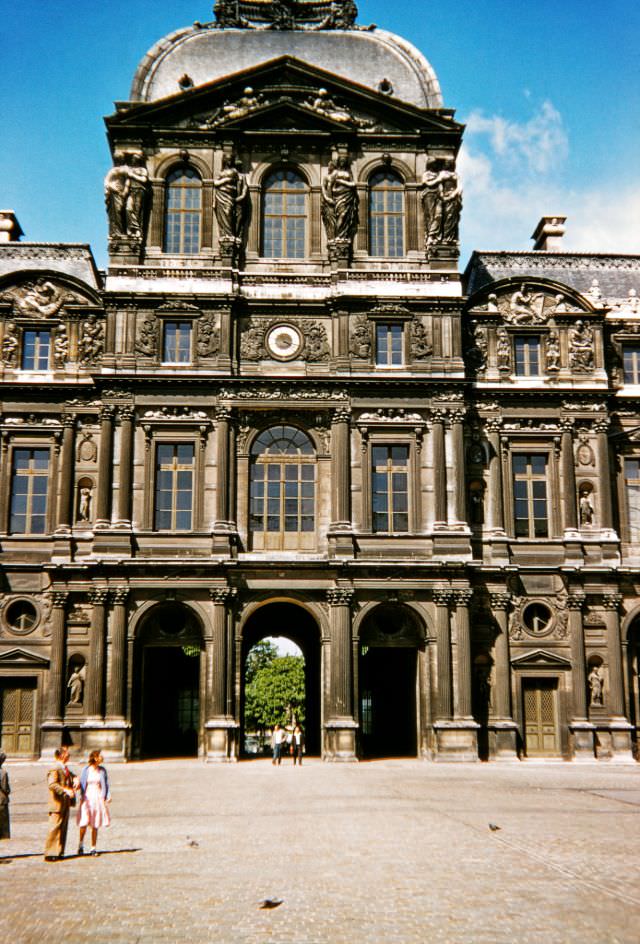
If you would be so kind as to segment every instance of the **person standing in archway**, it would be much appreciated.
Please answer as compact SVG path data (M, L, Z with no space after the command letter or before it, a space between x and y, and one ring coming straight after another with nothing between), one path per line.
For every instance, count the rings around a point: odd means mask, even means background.
M304 736L300 725L296 723L292 737L292 744L293 762L294 766L297 764L302 766L302 758L304 746Z
M281 764L282 749L285 742L285 732L279 723L276 723L273 730L272 739L272 753L273 751L272 762L275 766Z

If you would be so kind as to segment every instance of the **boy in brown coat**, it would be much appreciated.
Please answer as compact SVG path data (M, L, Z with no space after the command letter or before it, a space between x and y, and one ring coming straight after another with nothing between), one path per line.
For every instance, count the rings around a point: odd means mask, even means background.
M49 791L49 831L44 852L45 861L56 861L62 858L64 853L70 809L75 803L75 784L77 779L67 766L69 755L67 747L63 746L55 751L55 762L53 767L49 770L47 779Z

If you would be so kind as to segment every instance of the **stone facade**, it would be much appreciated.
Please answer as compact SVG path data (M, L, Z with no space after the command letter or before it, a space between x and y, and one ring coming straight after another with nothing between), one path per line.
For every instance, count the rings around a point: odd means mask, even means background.
M306 655L308 749L336 762L391 753L463 761L548 757L632 761L638 722L640 421L640 257L562 253L558 218L543 220L529 253L474 253L464 276L458 270L458 229L462 200L455 164L463 129L442 103L436 77L421 53L386 32L356 29L354 4L252 2L239 21L219 2L214 23L174 33L144 57L130 96L106 121L114 164L105 181L110 265L99 273L86 247L21 243L15 217L0 248L0 472L2 748L11 756L47 756L64 736L80 752L99 746L110 760L186 752L211 761L234 761L242 754L243 663L250 646L265 635L288 635ZM341 59L346 43L357 57L375 43L395 72L354 79ZM230 47L243 40L243 69L219 74L206 49Z

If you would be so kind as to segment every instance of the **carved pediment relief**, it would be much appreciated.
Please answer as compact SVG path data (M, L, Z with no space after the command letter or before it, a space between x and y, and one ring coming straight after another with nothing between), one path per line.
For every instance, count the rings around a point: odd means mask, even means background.
M556 653L540 649L536 649L511 659L511 663L514 668L545 668L566 670L571 669L571 661Z
M23 668L36 668L41 669L49 666L49 660L27 650L19 648L13 648L0 654L0 667Z
M589 304L576 296L575 292L559 285L548 285L535 280L524 280L516 282L512 280L507 284L496 284L491 292L484 291L482 297L471 303L474 313L486 312L501 317L505 323L518 326L536 326L545 324L554 317L574 313L584 313L592 310Z
M58 282L54 277L44 276L6 288L0 295L0 302L9 303L13 306L13 316L34 319L49 319L59 317L64 306L71 305L88 305L94 302L78 291Z

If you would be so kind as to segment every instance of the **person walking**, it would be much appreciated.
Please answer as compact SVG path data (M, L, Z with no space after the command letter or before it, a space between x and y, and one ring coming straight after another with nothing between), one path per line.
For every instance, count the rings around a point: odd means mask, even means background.
M91 828L91 842L90 855L97 855L96 847L99 828L110 826L110 815L108 805L111 801L111 797L107 772L103 764L103 758L99 750L95 750L90 753L87 766L82 770L80 781L81 801L77 816L77 823L79 827L79 838L78 855L84 855L84 840L87 828Z
M0 840L10 838L9 796L11 794L8 773L3 769L3 765L6 758L6 754L0 750Z
M285 739L285 730L277 723L276 723L273 730L272 739L272 750L273 754L272 759L272 764L277 765L281 765L281 759L283 746Z
M304 736L300 725L297 723L294 729L292 738L293 760L294 767L297 764L302 766L302 759L304 744Z
M47 780L49 792L49 805L48 809L49 823L49 831L45 846L44 855L45 861L56 861L64 857L70 808L75 805L75 786L78 780L68 768L69 752L67 746L62 746L54 752L55 761L48 773Z

